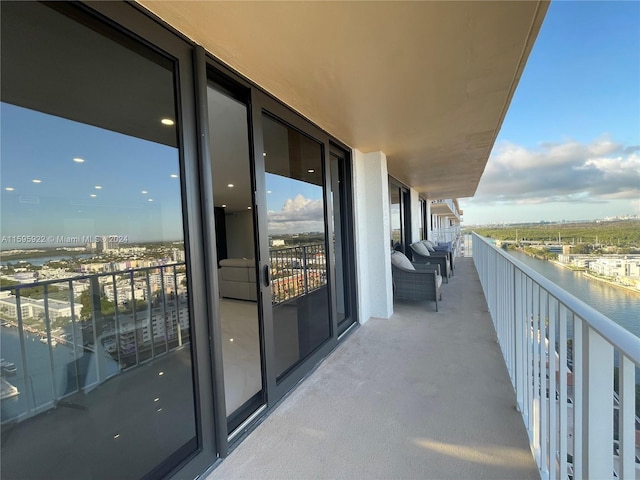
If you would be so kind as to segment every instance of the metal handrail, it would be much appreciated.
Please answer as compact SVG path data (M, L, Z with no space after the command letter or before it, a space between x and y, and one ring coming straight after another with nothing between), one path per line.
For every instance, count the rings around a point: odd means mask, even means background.
M637 365L640 366L640 338L634 335L612 320L574 296L528 266L512 256L494 246L484 238L474 232L473 234L477 239L494 248L497 253L513 264L526 275L536 282L545 290L578 316L616 348L622 352Z

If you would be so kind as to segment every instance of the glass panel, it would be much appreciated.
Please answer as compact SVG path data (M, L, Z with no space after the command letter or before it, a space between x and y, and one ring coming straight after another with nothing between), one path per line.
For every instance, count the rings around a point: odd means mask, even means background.
M276 374L280 377L317 348L331 336L325 247L326 243L322 149L320 144L264 115L263 120L268 219L273 302L273 322L276 356Z
M252 184L251 179L247 106L210 86L208 90L208 102L211 154L214 179L214 194L219 275L220 309L223 340L223 358L225 385L225 397L229 433L234 429L263 402L262 389L261 346L257 298L254 221L252 206Z
M418 223L419 231L419 240L423 240L425 239L424 232L425 231L424 226L424 221L426 213L425 211L426 209L426 203L424 199L420 199L419 202L419 206L420 210L419 215L419 225Z
M349 264L347 260L346 250L349 244L346 235L347 226L343 214L345 207L343 200L346 193L345 188L346 184L345 175L344 159L331 155L330 174L331 172L331 185L333 204L333 214L332 219L333 223L334 235L333 241L334 247L334 260L332 264L335 268L337 319L338 325L351 315L350 308L348 282L349 276Z
M401 203L400 190L396 185L389 183L390 207L391 237L392 248L395 248L398 244L402 244L402 216Z
M137 478L171 468L197 448L196 423L183 227L180 170L172 64L118 34L114 40L41 4L29 2L2 2L2 36L1 173L2 285L0 293L1 341L3 361L2 392L2 478L106 478Z

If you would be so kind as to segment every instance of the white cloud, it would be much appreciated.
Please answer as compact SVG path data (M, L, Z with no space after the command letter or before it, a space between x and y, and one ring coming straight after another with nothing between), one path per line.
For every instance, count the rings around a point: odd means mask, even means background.
M502 142L495 147L489 160L475 197L468 202L475 205L486 204L500 205L505 204L534 205L552 202L581 203L600 203L619 199L637 200L640 196L640 147L620 145L605 137L585 145L568 139L562 143L542 143L538 148L530 149L507 142Z
M270 210L268 213L269 230L273 232L290 233L294 233L320 231L324 230L324 210L322 200L313 200L306 198L299 193L295 198L286 200L281 210L277 211Z

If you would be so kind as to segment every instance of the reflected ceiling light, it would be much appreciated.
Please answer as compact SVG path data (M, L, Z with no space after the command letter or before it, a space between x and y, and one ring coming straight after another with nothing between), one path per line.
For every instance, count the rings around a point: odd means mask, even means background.
M316 171L313 169L308 169L307 172L309 173L313 173Z
M267 194L271 194L272 192L273 191L269 190L268 189Z
M178 175L176 174L171 174L170 177L173 178L178 178Z
M90 194L90 197L95 198L98 196L95 194Z
M102 189L102 186L98 185L97 184L94 188L98 190Z
M14 188L12 187L6 187L5 190L8 191L14 191Z
M175 124L174 120L173 120L169 118L162 118L161 121L162 124L166 126L172 126Z
M149 192L145 190L142 190L141 192L142 194L146 194Z
M38 184L42 182L40 179L33 179L32 182Z
M148 202L153 202L153 200L154 199L150 198L149 197Z
M232 338L231 337L229 341L232 342L235 340Z
M233 188L234 186L234 184L231 184L231 183L227 185L229 188Z
M79 157L75 157L74 159L73 157L73 161L77 163L84 163L85 160L84 159Z

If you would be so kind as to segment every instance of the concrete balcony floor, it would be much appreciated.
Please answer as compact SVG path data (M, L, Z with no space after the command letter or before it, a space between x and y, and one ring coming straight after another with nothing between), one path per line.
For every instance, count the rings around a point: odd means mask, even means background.
M442 287L442 301L436 314L433 302L396 302L391 319L373 318L356 330L296 389L208 476L208 480L233 479L540 479L530 448L527 436L496 338L472 258L458 258L454 277Z

